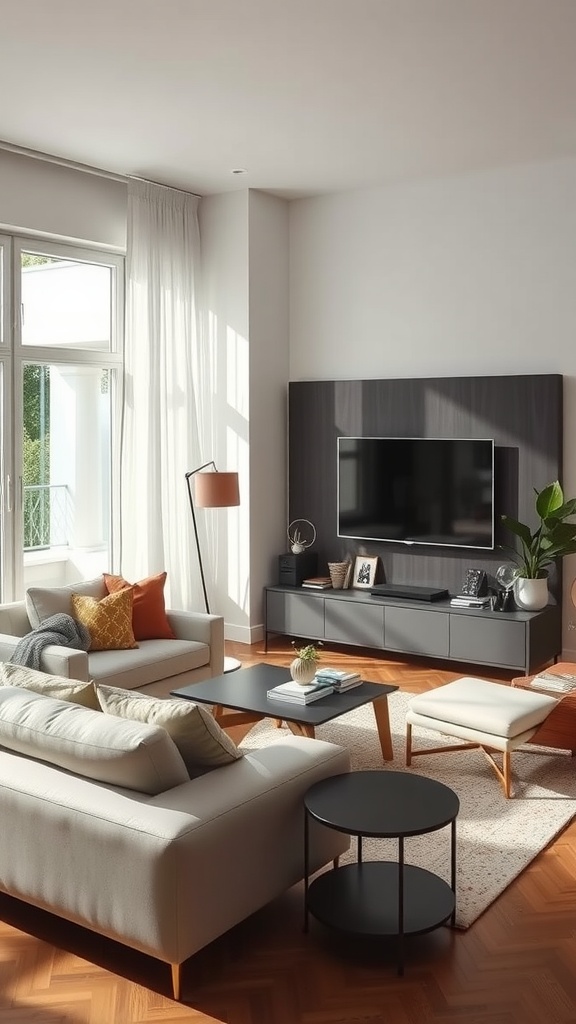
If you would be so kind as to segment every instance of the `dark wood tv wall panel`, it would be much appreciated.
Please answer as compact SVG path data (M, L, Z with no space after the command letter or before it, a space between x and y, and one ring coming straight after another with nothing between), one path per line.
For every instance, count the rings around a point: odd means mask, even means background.
M491 577L508 555L501 547L489 552L420 546L408 549L401 544L346 540L337 537L337 436L364 436L493 438L495 443L495 495L496 545L514 540L497 522L502 512L535 525L534 490L562 476L562 378L561 374L439 378L299 381L288 384L289 460L289 521L300 518L308 519L316 526L319 572L325 572L327 563L362 553L380 556L386 582L446 587L452 592L458 592L466 567L484 568ZM551 592L560 595L559 572L551 581Z

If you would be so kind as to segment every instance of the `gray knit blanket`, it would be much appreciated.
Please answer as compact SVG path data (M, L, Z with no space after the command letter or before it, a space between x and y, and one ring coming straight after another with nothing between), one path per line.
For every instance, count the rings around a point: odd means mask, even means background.
M87 628L66 613L57 613L47 618L37 627L19 641L10 659L12 663L36 669L40 668L41 654L46 646L55 645L81 650L88 651L91 641L90 634Z

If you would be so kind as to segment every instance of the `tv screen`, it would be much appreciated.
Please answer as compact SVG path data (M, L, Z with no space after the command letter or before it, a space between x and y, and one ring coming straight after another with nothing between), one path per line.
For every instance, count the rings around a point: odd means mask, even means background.
M469 548L492 549L494 545L494 443L492 439L467 439L339 437L337 450L338 468L337 532L339 537L354 539Z

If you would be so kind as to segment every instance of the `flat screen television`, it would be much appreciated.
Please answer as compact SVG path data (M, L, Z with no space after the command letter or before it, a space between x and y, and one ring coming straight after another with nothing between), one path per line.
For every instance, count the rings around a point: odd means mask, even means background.
M491 550L494 546L494 443L492 439L454 439L375 437L339 437L337 444L337 533L340 538Z

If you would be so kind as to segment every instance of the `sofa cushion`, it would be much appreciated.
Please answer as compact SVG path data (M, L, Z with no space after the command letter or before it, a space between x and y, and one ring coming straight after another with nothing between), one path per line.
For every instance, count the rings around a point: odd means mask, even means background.
M107 596L99 601L89 596L73 594L71 598L73 617L88 629L91 640L89 651L116 650L132 649L138 646L132 629L132 605L133 601L132 590L129 588Z
M34 628L38 627L45 619L57 613L72 615L71 597L73 593L90 596L99 601L108 594L102 576L100 576L91 580L78 582L66 587L54 588L28 588L25 597L26 608L30 624Z
M210 649L208 645L196 641L180 640L149 640L140 642L137 648L121 652L111 651L88 653L88 669L90 678L96 683L100 682L128 689L139 688L167 678L184 674L209 664L210 660Z
M100 707L93 683L80 681L39 671L23 666L10 663L0 663L0 685L23 688L65 701L100 711Z
M132 624L135 637L137 641L148 639L175 639L175 635L167 618L165 606L164 589L167 573L163 572L140 581L134 584L130 584L121 576L117 576L104 573L104 580L108 593L113 593L131 587L133 591L133 601Z
M158 726L113 718L96 711L22 689L0 686L0 745L13 751L45 761L94 780L152 795L159 793L188 781L189 776L181 756L166 730Z
M123 718L162 726L171 736L179 751L189 772L194 773L198 768L216 767L230 763L240 758L243 754L217 723L210 712L192 702L178 698L157 698L104 685L98 685L95 690L103 711Z

